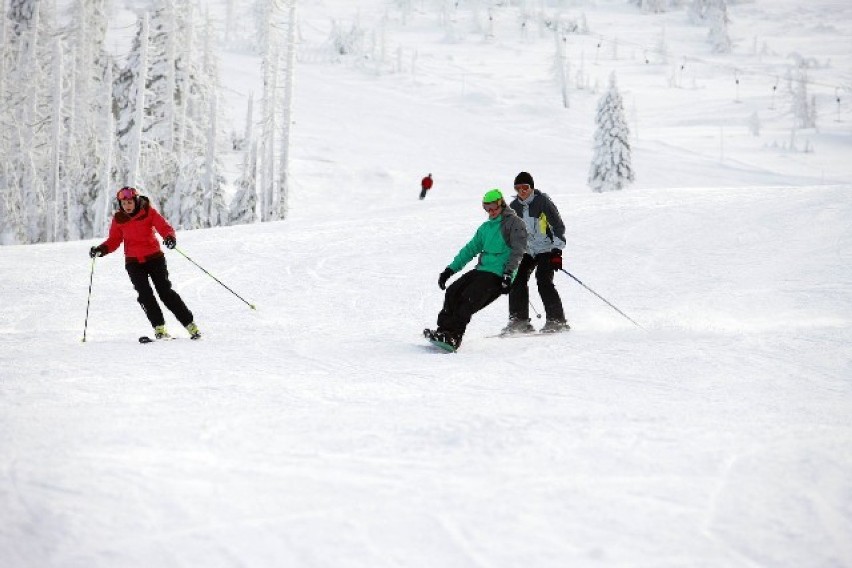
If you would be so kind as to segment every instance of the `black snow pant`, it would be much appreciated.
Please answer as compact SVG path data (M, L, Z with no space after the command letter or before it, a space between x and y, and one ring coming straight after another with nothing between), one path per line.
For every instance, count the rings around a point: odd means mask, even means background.
M179 295L173 288L168 276L165 256L160 256L141 262L133 261L126 263L126 269L138 296L137 300L142 308L153 327L165 324L164 315L155 297L149 281L153 282L157 294L164 304L175 316L184 327L193 321L193 314L187 307Z
M423 200L427 194L428 190L427 188L422 188L421 191L420 196L420 200Z
M524 255L509 294L509 318L525 321L529 319L529 280L534 269L535 271L538 291L543 303L547 320L565 322L565 317L561 299L554 284L554 270L550 262L550 256L547 252L534 257L527 254Z
M452 333L460 337L464 334L473 314L486 307L501 295L501 278L493 273L474 269L464 274L446 289L443 307L437 317L438 330Z

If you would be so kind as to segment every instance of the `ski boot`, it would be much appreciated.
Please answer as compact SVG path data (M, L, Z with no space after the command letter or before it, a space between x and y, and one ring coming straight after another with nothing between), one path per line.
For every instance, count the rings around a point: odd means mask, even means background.
M185 326L186 329L190 335L190 338L194 340L199 339L201 336L200 331L197 325L193 321Z
M433 335L433 339L441 342L451 346L454 350L458 350L460 346L462 339L462 335L457 333L453 333L448 331L442 331L438 330Z
M556 333L570 330L570 325L564 320L548 319L545 324L540 331L540 333Z
M509 335L525 333L531 333L535 331L534 327L531 324L529 319L510 318L508 324L501 330L500 335Z
M154 335L155 339L159 340L164 339L171 339L171 336L166 329L166 325L160 325L154 327L155 334Z

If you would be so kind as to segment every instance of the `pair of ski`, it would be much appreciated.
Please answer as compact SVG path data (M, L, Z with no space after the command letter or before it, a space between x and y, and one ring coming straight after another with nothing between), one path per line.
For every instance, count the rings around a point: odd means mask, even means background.
M169 337L156 339L149 336L140 336L137 341L141 344L146 344L155 342L160 341L169 341L179 339L175 337ZM198 340L201 338L200 334L197 334L190 337L191 340Z
M564 332L539 332L513 333L502 333L486 336L486 338L516 339L521 338L543 337L557 335ZM457 349L449 344L424 334L427 340L434 346L446 352L456 353Z

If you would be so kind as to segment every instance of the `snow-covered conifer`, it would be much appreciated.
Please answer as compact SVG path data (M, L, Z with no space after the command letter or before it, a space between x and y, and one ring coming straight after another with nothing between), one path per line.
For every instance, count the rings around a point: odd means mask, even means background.
M104 125L112 111L111 102L102 95L109 84L106 80L107 70L112 63L104 47L107 29L107 11L106 0L76 0L72 7L70 28L68 32L71 60L69 87L66 92L68 129L65 155L64 184L69 195L67 210L67 238L89 238L101 232L96 220L100 213L101 205L100 195L106 188L104 160L111 152L106 146L111 143L112 135L105 132Z
M690 22L697 24L703 24L705 20L710 0L692 0L687 9L687 15Z
M643 12L654 13L661 13L666 11L667 4L667 0L631 0L631 3L637 5Z
M230 224L246 224L255 222L257 216L257 142L253 139L250 144L250 150L246 152L242 175L236 182L236 190L230 206Z
M52 135L50 124L51 102L56 95L52 90L54 84L51 78L54 30L46 23L53 20L52 6L18 0L11 1L9 16L12 22L12 32L3 50L11 62L5 97L0 103L0 124L8 141L4 159L4 186L16 189L8 193L5 207L15 226L5 234L7 242L31 243L44 241L47 237L45 192L50 191ZM32 128L38 124L46 124L48 128Z
M806 67L800 67L797 71L797 76L792 82L792 110L795 128L816 128L816 112L811 100L808 95L808 76Z
M708 0L709 4L707 8L705 20L707 20L709 27L708 37L713 52L725 54L731 52L732 48L732 43L728 31L729 18L728 17L726 0Z
M15 35L19 36L33 28L33 23L37 22L39 5L39 0L9 0L9 5L8 12L5 14L12 23L12 31Z
M587 184L596 192L620 190L635 179L631 163L631 148L629 140L630 133L625 118L622 97L617 87L615 72L610 75L609 88L597 104L596 122L597 128L594 141L594 152Z

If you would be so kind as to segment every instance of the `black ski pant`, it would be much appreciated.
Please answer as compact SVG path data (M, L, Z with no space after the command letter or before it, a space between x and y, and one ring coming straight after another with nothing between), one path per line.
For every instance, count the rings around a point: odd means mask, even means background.
M509 314L511 319L516 319L525 321L529 319L529 280L534 269L538 291L543 303L547 320L565 322L565 317L561 299L554 284L554 270L550 262L550 253L544 253L534 256L525 254L519 266L518 271L509 294Z
M428 190L427 188L423 188L421 191L420 196L420 200L423 200L427 194Z
M138 301L153 327L165 324L164 316L151 287L152 282L161 301L175 316L184 327L193 321L193 315L177 292L173 288L169 279L165 256L160 256L141 262L127 262L126 269L131 281L138 295Z
M501 295L501 278L495 274L488 272L474 269L464 274L448 287L446 291L442 310L438 314L437 323L439 331L444 331L462 336L473 315L490 304Z

